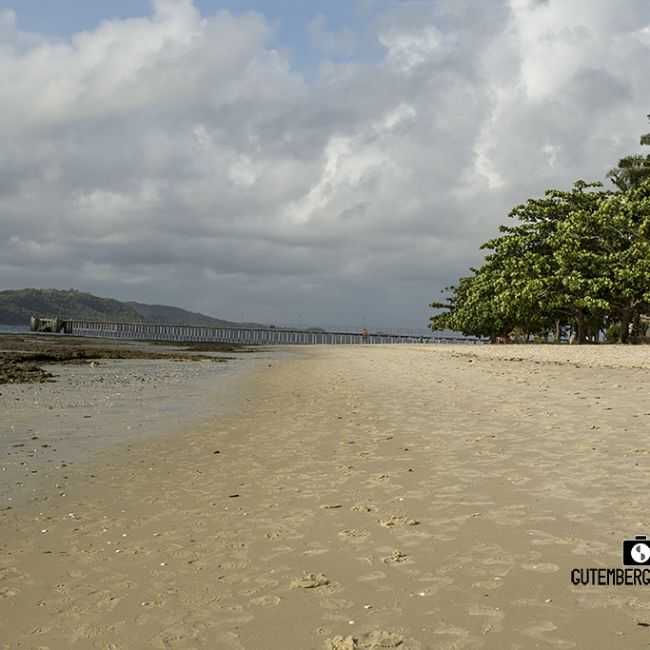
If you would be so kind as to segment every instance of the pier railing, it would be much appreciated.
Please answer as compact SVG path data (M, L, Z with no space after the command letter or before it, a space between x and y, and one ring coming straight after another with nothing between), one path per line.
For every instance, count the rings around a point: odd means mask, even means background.
M67 334L78 336L173 342L208 342L253 345L381 344L427 344L443 342L480 342L472 339L459 340L447 337L384 334L335 331L314 331L294 329L260 328L247 327L237 328L132 322L110 322L72 319L60 319L61 331Z

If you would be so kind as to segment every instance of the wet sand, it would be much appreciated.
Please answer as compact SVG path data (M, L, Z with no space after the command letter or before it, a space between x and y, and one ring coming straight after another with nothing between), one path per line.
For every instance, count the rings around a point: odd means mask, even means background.
M3 418L0 433L0 507L48 500L52 486L61 485L72 464L89 461L98 450L121 444L136 443L150 437L182 431L220 415L235 412L240 401L237 380L269 354L262 352L256 355L231 353L228 363L215 363L210 359L187 361L148 359L104 360L65 365L48 364L43 372L53 378L46 383L0 385L0 412Z
M260 364L237 385L241 400L237 411L187 431L97 452L92 462L75 464L66 475L66 498L52 491L47 502L0 511L0 648L222 648L226 649L483 648L646 648L650 643L650 587L574 587L568 578L573 567L620 567L622 539L650 532L647 491L650 462L650 348L486 347L304 347L294 355Z
M77 337L68 335L35 333L8 333L0 331L0 385L7 384L45 383L54 380L54 375L41 366L47 364L72 365L97 364L106 359L162 359L180 361L192 361L211 360L215 362L226 361L228 358L213 353L220 353L247 350L241 346L217 343L189 343L181 346L172 344L88 337Z

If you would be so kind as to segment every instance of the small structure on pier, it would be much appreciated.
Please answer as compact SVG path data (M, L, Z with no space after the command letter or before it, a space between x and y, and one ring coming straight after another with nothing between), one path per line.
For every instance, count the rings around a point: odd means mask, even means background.
M32 315L30 319L30 329L34 332L44 332L59 333L65 331L65 321L57 317L53 318L42 318Z

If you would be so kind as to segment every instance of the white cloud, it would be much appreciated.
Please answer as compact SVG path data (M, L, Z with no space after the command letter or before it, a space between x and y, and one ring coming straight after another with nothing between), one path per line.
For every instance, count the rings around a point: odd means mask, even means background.
M12 12L0 12L0 251L0 267L5 286L74 286L127 298L175 303L232 318L292 321L301 313L303 321L346 324L413 325L427 322L427 302L481 256L477 246L491 234L513 204L554 185L568 186L576 177L600 178L620 156L634 149L650 106L650 90L642 62L648 58L650 9L644 1L631 0L625 13L604 0L484 3L406 3L377 20L377 35L385 57L372 63L326 63L317 79L305 79L277 42L272 27L256 13L201 15L190 0L158 0L148 18L110 21L64 40L19 32ZM321 17L309 29L326 57L337 51L349 59L357 48L349 28L333 32Z
M443 36L434 26L428 25L415 30L390 29L379 34L379 41L386 48L388 60L400 71L408 72L434 58L443 56L446 48Z

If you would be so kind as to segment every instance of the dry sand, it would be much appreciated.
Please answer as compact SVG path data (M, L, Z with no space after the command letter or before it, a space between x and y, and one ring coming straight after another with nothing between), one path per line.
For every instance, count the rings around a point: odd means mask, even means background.
M100 649L191 648L266 650L425 648L646 648L650 646L650 587L575 588L568 578L573 567L620 567L622 539L650 531L648 487L650 464L650 348L340 346L302 349L299 355L264 364L241 384L242 410L184 434L100 452L92 463L73 467L67 477L65 499L0 512L0 648Z

